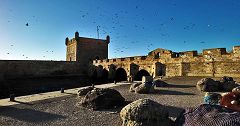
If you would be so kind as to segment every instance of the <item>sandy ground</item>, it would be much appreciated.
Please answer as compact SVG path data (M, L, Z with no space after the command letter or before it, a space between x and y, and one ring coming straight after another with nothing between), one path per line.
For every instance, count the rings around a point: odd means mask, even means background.
M69 95L37 101L30 102L19 102L17 105L5 106L0 107L0 125L8 126L29 125L31 126L36 125L47 125L45 126L60 125L69 126L73 125L84 126L121 126L121 120L119 116L119 112L122 107L114 109L98 111L94 111L86 109L78 105L81 98L74 93L70 94ZM201 77L176 77L172 78L165 79L171 86L163 88L156 88L156 92L153 94L137 94L128 92L130 85L124 85L112 87L120 92L126 100L130 102L142 98L148 98L158 102L161 104L166 105L171 117L176 118L183 109L187 107L193 107L199 105L203 102L203 98L204 94L196 90L195 84Z

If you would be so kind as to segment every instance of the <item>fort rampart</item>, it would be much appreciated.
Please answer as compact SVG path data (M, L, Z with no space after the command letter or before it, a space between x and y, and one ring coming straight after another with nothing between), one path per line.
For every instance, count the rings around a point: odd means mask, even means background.
M118 69L121 68L125 70L127 76L137 76L138 72L143 71L148 72L148 74L154 76L152 77L159 76L211 76L218 77L225 76L240 77L240 46L234 46L232 52L227 52L225 48L204 49L202 53L198 53L197 51L173 52L171 50L161 49L159 48L150 52L147 56L137 56L133 57L119 58L100 60L93 60L93 66L100 67L104 70L109 71L116 71L114 72L110 72L110 78L115 75ZM98 76L101 76L102 72L101 70L97 70Z

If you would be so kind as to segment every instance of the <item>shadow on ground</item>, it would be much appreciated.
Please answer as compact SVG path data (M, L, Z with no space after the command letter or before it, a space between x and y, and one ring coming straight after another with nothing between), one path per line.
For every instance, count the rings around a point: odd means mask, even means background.
M50 113L39 111L34 110L25 108L21 109L13 107L0 107L0 112L1 110L0 116L4 117L8 117L21 121L36 123L45 122L54 120L66 118L64 116Z
M167 90L155 89L154 93L152 94L156 94L167 95L196 95L194 93L190 93L175 91Z
M185 84L186 85L180 84L168 84L169 85L166 87L172 88L188 88L197 87L195 85Z

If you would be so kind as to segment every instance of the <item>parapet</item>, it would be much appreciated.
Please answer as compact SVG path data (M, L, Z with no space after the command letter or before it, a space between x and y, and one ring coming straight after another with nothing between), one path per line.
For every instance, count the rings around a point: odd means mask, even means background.
M179 52L179 56L182 57L194 57L198 56L198 53L195 49L194 51L191 51Z
M202 53L198 54L198 51L195 50L191 51L177 52L173 52L170 50L163 49L159 48L149 52L148 56L136 56L132 57L118 58L102 60L96 60L92 62L95 63L110 63L119 62L123 62L127 61L127 62L131 61L148 60L153 60L157 58L155 57L158 56L157 59L159 58L163 59L167 58L165 59L174 58L171 60L176 61L180 60L180 58L191 58L196 60L196 58L200 58L199 60L204 58L208 58L211 57L211 58L215 57L220 58L220 61L223 58L233 58L230 56L239 57L240 57L240 46L235 46L233 47L233 51L232 53L228 53L226 50L226 48L218 48L204 49ZM155 58L152 57L154 56ZM191 61L193 60L188 60Z
M233 49L233 53L235 57L240 57L240 46L234 46Z
M219 57L222 55L227 54L226 48L214 48L210 49L204 49L203 51L203 55L208 55L212 56Z
M79 34L77 30L75 33L75 37L74 38L69 40L68 36L65 40L65 44L66 46L74 42L82 42L91 43L95 42L99 44L100 43L101 45L101 43L105 44L103 43L109 44L110 42L110 36L108 35L106 36L106 40L102 39L89 38L85 37L79 37Z
M136 56L135 55L134 60L144 60L148 57L144 56Z

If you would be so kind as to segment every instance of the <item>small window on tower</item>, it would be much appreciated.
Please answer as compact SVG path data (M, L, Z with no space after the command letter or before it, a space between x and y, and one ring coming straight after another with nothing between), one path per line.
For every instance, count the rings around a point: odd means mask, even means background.
M99 60L99 56L96 56L95 59L98 60Z

